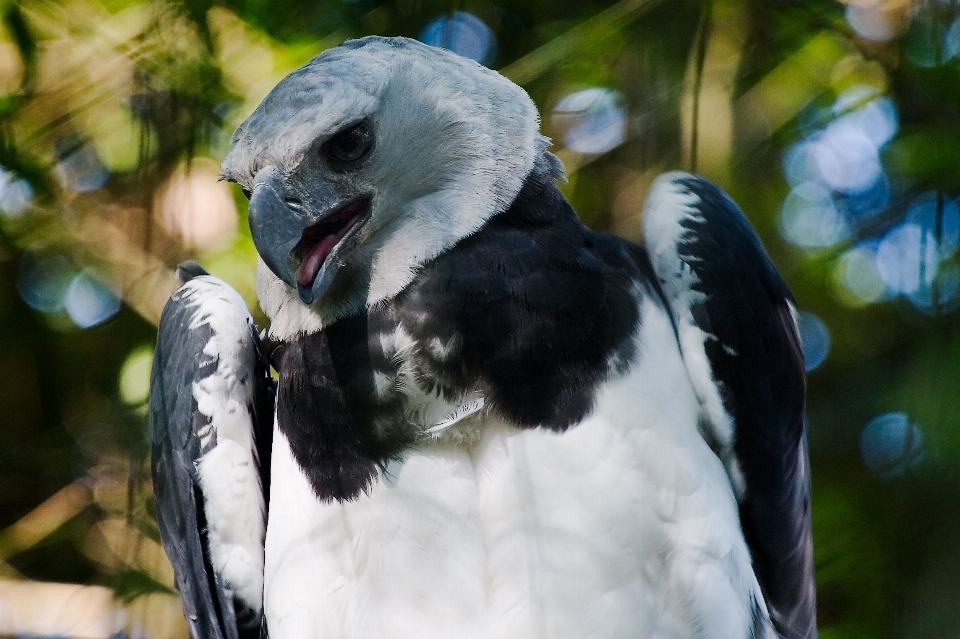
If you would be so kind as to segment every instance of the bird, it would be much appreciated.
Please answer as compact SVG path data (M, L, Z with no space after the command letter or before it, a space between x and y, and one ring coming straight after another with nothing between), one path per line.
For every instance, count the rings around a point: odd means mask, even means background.
M586 227L559 189L565 169L540 131L539 111L523 88L472 60L405 38L366 37L326 50L279 82L234 134L220 174L249 198L249 229L258 254L256 296L270 326L260 331L239 293L192 262L177 271L183 282L162 311L151 381L152 473L159 529L193 639L606 638L813 639L816 635L809 469L804 420L805 372L794 299L743 212L719 187L704 178L675 170L655 178L645 199L637 244Z

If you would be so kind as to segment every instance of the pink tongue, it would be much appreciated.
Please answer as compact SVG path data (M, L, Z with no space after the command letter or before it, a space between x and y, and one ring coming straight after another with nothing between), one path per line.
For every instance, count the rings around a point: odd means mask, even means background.
M339 234L333 234L325 237L316 244L309 254L305 256L296 274L297 281L300 286L305 287L311 286L317 275L324 261L339 239Z

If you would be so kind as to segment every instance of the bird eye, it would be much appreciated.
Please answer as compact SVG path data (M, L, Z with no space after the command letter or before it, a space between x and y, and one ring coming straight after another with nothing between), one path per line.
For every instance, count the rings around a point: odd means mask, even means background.
M322 148L324 154L334 167L341 170L346 170L354 167L361 160L367 156L373 145L373 133L368 123L364 121L335 135L326 142Z

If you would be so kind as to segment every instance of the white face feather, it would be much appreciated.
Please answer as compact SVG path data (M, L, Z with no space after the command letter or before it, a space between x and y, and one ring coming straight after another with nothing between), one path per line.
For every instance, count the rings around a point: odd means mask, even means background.
M525 91L497 73L450 52L405 39L365 38L325 52L283 80L235 133L233 149L223 163L223 175L250 189L254 175L264 167L275 166L293 181L308 182L313 178L352 182L347 188L374 194L370 221L361 230L360 246L344 257L341 272L370 285L331 287L331 292L307 307L294 291L261 264L258 273L258 292L264 312L272 319L271 335L281 340L316 331L338 319L392 298L411 282L419 267L477 230L493 215L508 208L543 148L537 110ZM311 157L328 137L365 117L373 123L376 141L368 163L360 170L335 176L304 173L324 168Z

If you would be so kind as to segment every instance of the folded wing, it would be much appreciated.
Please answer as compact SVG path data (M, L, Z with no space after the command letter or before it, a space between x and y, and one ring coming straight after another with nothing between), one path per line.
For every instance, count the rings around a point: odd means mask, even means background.
M194 267L184 285L174 293L163 311L151 380L150 415L152 435L152 469L159 527L164 548L172 564L192 639L240 639L261 637L262 615L263 555L274 397L274 384L252 319L241 297L226 284Z
M742 212L719 188L704 179L684 173L668 173L654 183L644 209L644 242L672 313L686 367L702 405L704 436L725 463L739 502L741 522L770 617L779 635L791 639L816 638L815 604L808 465L803 414L805 393L804 361L795 321L793 299Z

